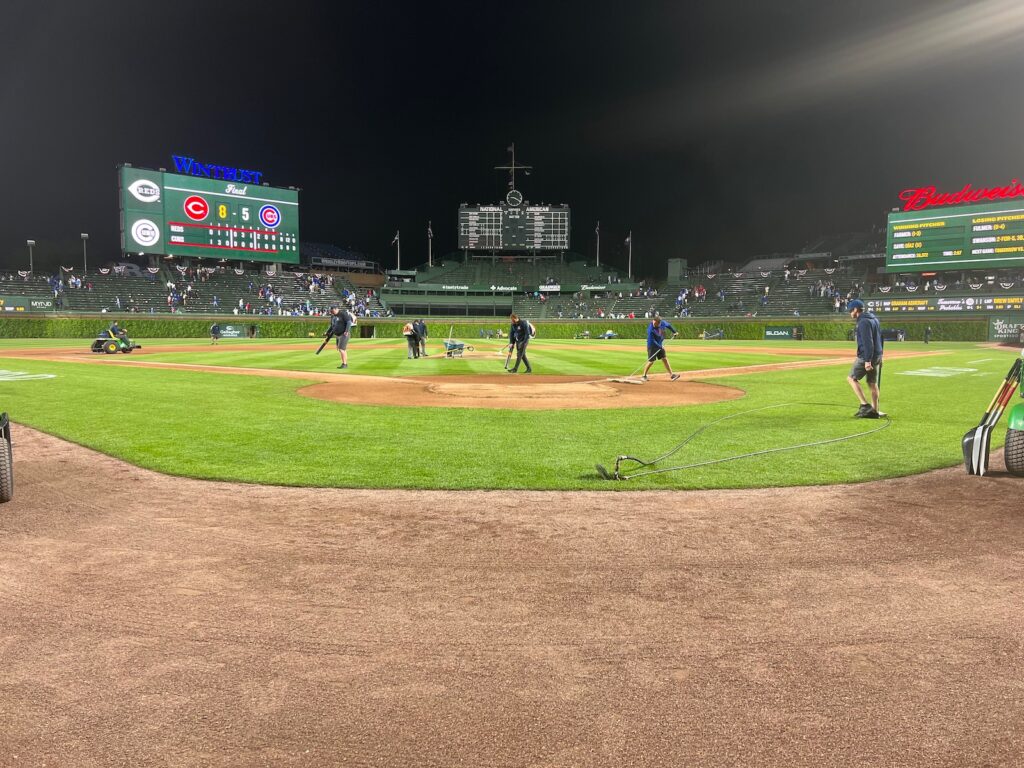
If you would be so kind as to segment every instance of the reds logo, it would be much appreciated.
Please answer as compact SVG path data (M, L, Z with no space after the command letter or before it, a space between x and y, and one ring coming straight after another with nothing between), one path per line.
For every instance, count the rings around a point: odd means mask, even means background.
M264 205L259 212L259 218L262 224L268 228L274 229L278 227L281 222L281 215L280 211L276 206L270 205Z
M183 207L185 214L191 219L195 221L203 221L209 214L209 206L206 200L202 197L193 195L185 199Z

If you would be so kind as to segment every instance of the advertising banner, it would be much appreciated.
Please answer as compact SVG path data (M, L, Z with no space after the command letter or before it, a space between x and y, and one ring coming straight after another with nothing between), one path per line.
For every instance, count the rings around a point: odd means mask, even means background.
M991 317L989 320L989 330L988 337L990 341L1011 342L1019 342L1024 331L1024 316L1013 317L1005 316L1003 317Z
M0 296L0 311L9 312L51 312L55 311L55 306L53 298L43 297L7 296Z
M764 337L767 340L771 339L780 340L803 340L803 326L765 326Z

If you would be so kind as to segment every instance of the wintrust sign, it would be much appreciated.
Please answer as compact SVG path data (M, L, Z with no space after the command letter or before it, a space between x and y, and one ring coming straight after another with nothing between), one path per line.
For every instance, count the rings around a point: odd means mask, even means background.
M172 157L177 173L220 180L238 182L242 184L260 184L263 176L263 172L213 164L202 163L190 157L174 155Z
M1006 186L986 188L973 188L969 183L957 192L937 192L936 187L930 186L905 189L898 196L904 203L903 211L916 211L935 206L948 205L957 205L987 201L1005 200L1024 196L1024 186L1015 178Z

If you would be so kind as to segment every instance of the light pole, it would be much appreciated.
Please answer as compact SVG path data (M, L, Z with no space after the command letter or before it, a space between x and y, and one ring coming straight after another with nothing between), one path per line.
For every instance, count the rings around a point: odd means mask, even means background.
M33 263L33 248L36 244L36 241L30 239L26 241L29 251L29 271L31 274L34 270Z
M81 236L83 244L83 276L87 271L87 242L90 236L86 233L81 233Z

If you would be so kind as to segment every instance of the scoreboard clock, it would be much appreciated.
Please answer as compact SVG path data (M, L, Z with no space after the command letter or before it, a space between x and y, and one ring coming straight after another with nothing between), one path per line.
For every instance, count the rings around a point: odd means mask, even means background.
M296 264L299 260L299 207L297 190L182 175L124 166L120 170L121 228L122 248L125 252Z
M899 273L959 269L1001 268L1024 266L1024 201L950 207L945 209L889 213L887 228L886 271Z
M570 211L567 206L525 205L521 193L514 189L507 194L505 202L493 205L460 206L458 214L458 248L468 250L509 251L564 251L569 249L570 231Z

